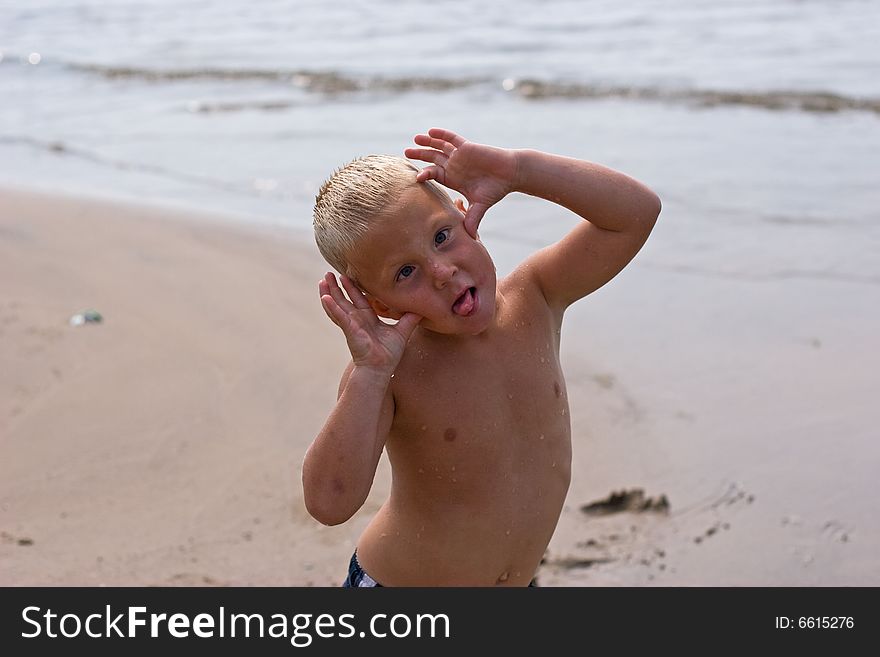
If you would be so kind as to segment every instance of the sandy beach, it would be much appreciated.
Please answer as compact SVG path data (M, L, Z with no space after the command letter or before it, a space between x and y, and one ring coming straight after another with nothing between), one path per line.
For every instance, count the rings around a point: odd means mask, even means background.
M299 470L303 454L331 408L347 355L341 334L326 319L317 300L316 283L327 267L304 235L276 228L242 227L179 210L5 189L0 198L0 585L235 585L334 586L342 581L356 537L388 493L387 462L383 459L370 499L351 521L334 528L323 527L309 517L303 506ZM865 362L877 336L834 315L834 294L820 295L825 283L785 284L788 302L796 305L799 293L827 312L821 324L804 323L767 341L768 327L787 326L788 305L745 326L737 320L754 316L754 305L737 304L749 282L706 280L685 287L669 283L682 274L664 270L649 251L639 271L567 319L567 331L590 339L564 343L575 449L568 503L537 579L542 586L621 585L879 585L880 577L874 474L878 465L870 371ZM616 358L627 332L613 326L641 326L649 316L654 323L639 342L640 357ZM772 286L747 295L766 310L781 298ZM75 326L68 319L90 308L100 312L103 321ZM736 329L742 333L738 351L722 353L723 338ZM644 294L649 277L651 290L678 290L677 294Z
M161 584L328 584L346 564L351 528L328 530L309 520L302 504L297 467L331 400L345 359L336 335L324 326L315 288L322 269L317 255L285 234L246 232L191 216L168 218L168 212L66 198L54 199L4 192L0 204L0 300L0 406L3 459L0 468L0 580L4 584L156 585ZM88 308L101 312L103 323L72 327L67 319Z

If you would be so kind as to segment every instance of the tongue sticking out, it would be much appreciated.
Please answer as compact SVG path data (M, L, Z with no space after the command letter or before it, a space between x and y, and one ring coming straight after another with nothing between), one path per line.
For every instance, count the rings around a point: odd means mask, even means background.
M475 305L474 288L470 288L457 299L452 308L454 313L461 316L468 316L473 310Z

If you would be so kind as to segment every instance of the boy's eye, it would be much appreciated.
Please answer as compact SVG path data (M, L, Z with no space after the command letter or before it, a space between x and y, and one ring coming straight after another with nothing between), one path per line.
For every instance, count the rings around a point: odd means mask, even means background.
M401 268L398 274L397 280L401 280L407 278L412 274L414 270L413 266L408 265Z
M449 229L444 229L436 234L434 240L436 245L439 245L443 243L448 239L449 235Z

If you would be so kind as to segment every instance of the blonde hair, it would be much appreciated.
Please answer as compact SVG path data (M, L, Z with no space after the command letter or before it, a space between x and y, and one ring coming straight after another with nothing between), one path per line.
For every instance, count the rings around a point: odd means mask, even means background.
M354 160L336 170L323 184L317 194L313 214L313 224L315 239L319 250L327 262L340 273L356 279L356 275L349 261L349 254L353 252L358 242L366 233L371 223L378 219L391 203L396 202L407 187L416 184L416 175L419 169L403 158L386 155L369 155ZM426 181L425 185L433 192L450 204L449 196L432 181Z

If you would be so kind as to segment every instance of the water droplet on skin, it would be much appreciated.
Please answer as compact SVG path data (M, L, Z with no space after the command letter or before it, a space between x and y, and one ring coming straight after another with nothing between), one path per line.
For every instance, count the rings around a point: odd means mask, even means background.
M387 533L381 533L380 536L381 538L385 538L387 537Z
M423 474L424 472L423 468L419 468L418 471L418 473Z
M566 410L564 407L561 411L561 415L564 416L566 415Z
M515 396L511 393L510 393L507 395L508 399L512 400L514 397Z
M505 571L498 579L498 582L506 582L509 576L509 573Z
M456 470L456 466L452 466L451 469L452 473L453 472Z
M421 428L422 431L424 431L428 428L427 427L426 425L422 425Z
M453 476L451 480L452 482L453 483L457 483L457 479L454 477Z
M545 363L545 358L543 357L541 357L540 360L541 363Z
M509 529L507 530L506 531L506 535L509 536L510 536L511 532L511 530Z
M544 434L542 434L539 436L539 440L544 440L545 438Z
M551 467L554 468L556 467L556 463L555 461L553 462Z

